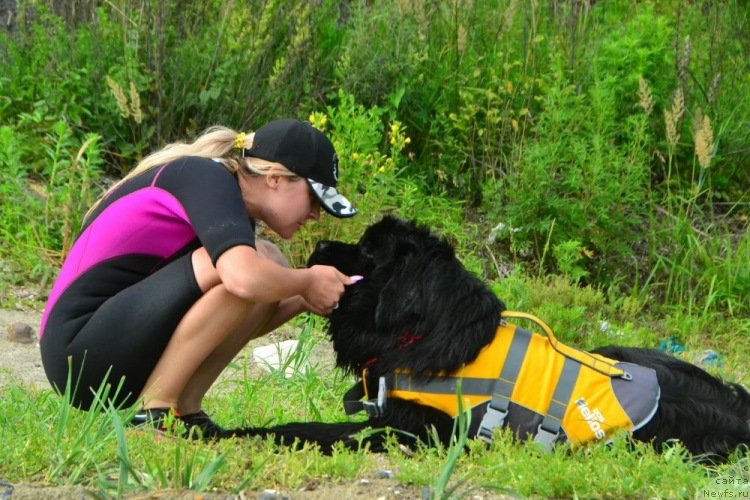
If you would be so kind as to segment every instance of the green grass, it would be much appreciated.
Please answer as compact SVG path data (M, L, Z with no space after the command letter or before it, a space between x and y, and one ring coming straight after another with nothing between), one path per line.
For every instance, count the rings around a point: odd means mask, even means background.
M393 441L386 456L340 449L328 457L309 447L296 452L259 439L235 439L212 443L194 442L136 431L124 425L133 412L101 406L102 411L84 413L70 408L65 399L49 390L36 390L15 383L3 388L0 403L0 477L7 481L51 485L80 485L105 495L168 490L224 491L233 492L273 488L293 492L306 485L346 483L370 476L385 468L394 470L396 482L432 493L432 498L458 498L474 493L550 497L645 497L666 498L691 497L749 462L750 456L739 457L729 464L710 468L692 464L679 444L658 455L643 444L630 448L623 436L616 438L613 445L572 449L560 446L553 454L542 453L535 445L514 443L510 436L502 433L490 448L479 441L469 441L467 453L460 452L465 434L459 430L456 443L449 447L420 448L408 456ZM736 333L749 331L750 321L718 317L695 317L682 314L641 315L639 321L624 321L621 309L594 290L582 291L560 279L524 279L518 276L506 279L507 300L520 302L524 309L542 314L563 338L592 346L611 342L656 347L664 338L677 337L685 346L684 358L691 360L707 348L719 353L724 365L708 368L713 374L746 383L750 380L746 359L750 358L750 346ZM337 370L331 371L317 353L328 348L319 320L299 320L300 349L288 364L293 367L309 366L285 379L282 369L268 374L252 367L243 355L237 358L206 400L206 410L225 426L267 425L300 420L346 421L340 399L354 380ZM601 318L610 320L605 332L598 322Z

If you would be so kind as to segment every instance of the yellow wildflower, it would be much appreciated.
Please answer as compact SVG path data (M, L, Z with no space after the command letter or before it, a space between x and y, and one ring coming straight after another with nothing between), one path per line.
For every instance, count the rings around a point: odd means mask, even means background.
M327 123L327 117L324 113L314 112L309 115L308 120L314 127L320 130L324 129Z

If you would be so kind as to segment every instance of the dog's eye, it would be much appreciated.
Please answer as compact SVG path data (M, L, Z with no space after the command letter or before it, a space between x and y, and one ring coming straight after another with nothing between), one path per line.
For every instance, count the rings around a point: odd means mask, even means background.
M373 253L372 245L368 242L360 242L358 246L358 249L361 256L371 258L374 256Z
M372 249L365 246L360 246L359 251L359 259L360 265L365 268L370 269L374 264L377 260L376 256Z

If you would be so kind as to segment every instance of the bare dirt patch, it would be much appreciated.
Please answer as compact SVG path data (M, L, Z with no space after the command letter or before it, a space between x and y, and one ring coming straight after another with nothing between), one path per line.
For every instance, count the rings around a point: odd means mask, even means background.
M0 389L12 382L37 388L44 388L49 386L41 362L38 344L36 338L41 320L41 313L33 312L6 310L0 309ZM33 329L33 343L28 343L13 342L9 340L9 329L18 324L25 324Z

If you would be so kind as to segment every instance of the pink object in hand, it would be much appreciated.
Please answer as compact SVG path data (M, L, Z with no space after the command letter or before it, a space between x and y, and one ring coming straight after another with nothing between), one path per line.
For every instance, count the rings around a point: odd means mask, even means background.
M348 284L354 284L358 282L364 278L363 276L359 275L352 275L354 276L350 276L350 283Z

